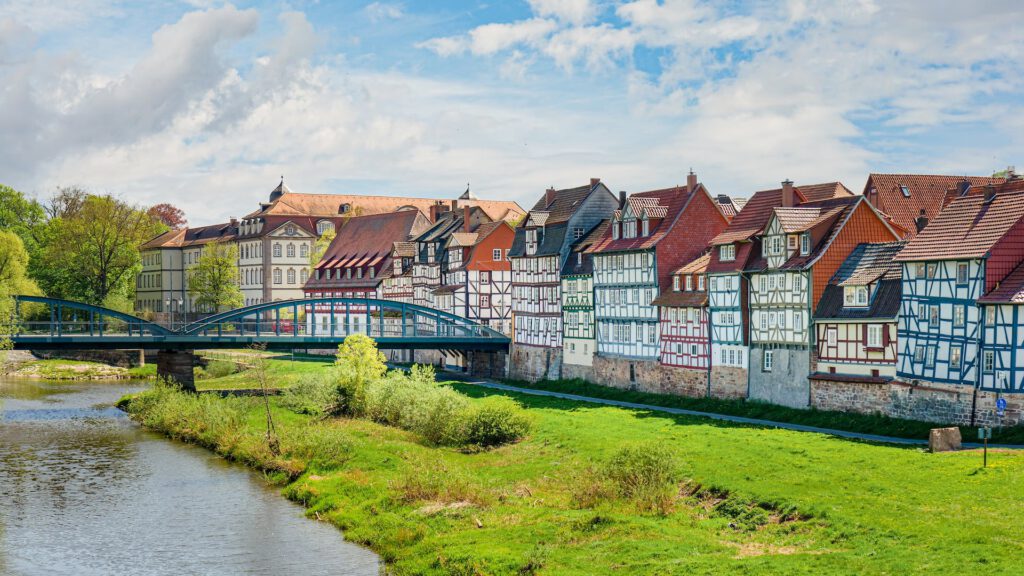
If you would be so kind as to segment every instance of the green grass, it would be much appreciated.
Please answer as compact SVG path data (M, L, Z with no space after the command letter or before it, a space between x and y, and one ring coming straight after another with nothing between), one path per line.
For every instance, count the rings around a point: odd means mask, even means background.
M620 389L598 385L582 380L566 380L530 382L517 380L501 380L507 384L524 388L543 390L664 407L670 407L805 425L840 430L905 438L928 439L930 429L940 425L933 423L892 418L881 415L870 415L809 409L797 409L754 401L728 400L709 398L692 398ZM1024 444L1024 427L1008 427L993 431L993 443ZM975 441L977 437L977 428L961 427L964 441Z
M511 394L529 410L535 426L527 440L496 449L471 453L429 446L412 433L362 420L338 419L321 422L274 407L284 456L272 456L262 444L264 419L258 398L218 399L206 396L161 400L167 409L133 404L134 416L171 435L202 444L284 479L286 495L307 505L309 513L343 528L347 539L373 547L397 574L971 574L1019 574L1023 545L1018 525L1024 506L1018 487L1024 484L1024 456L1011 451L990 454L990 467L982 470L980 452L930 454L918 449L876 445L822 435L731 424L700 418ZM624 446L646 444L673 452L684 481L653 508L607 490L600 473ZM472 398L500 394L468 384L454 385Z
M331 364L328 362L310 362L269 359L266 364L268 379L275 388L286 388L295 384L305 375L321 371ZM251 370L244 370L219 378L210 378L196 381L196 389L203 390L253 389L260 387Z
M96 362L61 359L42 359L31 361L19 366L11 375L15 377L22 377L49 380L79 380L129 378L129 369L127 369Z

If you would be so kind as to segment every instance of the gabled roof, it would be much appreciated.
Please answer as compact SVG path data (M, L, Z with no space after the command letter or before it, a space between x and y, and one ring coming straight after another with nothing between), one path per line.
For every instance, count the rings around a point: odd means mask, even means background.
M218 241L229 241L235 239L238 234L238 228L236 224L230 223L224 223L198 227L188 228L168 231L145 243L139 249L144 250L162 248L181 248L200 245Z
M646 237L639 234L634 238L623 238L613 239L611 233L606 233L602 239L590 248L590 252L611 252L648 249L656 246L669 232L692 198L698 194L704 194L715 200L707 191L702 183L698 183L691 192L685 186L681 186L633 194L627 201L632 212L638 209L651 211L658 207L664 209L664 216L654 220ZM721 205L715 201L716 206L721 210Z
M999 283L998 287L988 293L977 301L982 304L1024 304L1024 261Z
M958 187L965 181L973 187L977 187L1004 180L978 176L924 175L904 174L880 174L874 173L869 175L863 192L878 210L891 218L899 226L913 236L916 230L915 222L923 209L929 221L934 220L942 210L957 194ZM871 196L871 188L876 190L875 198Z
M328 268L345 267L371 261L389 259L396 242L406 242L426 224L426 218L417 211L403 211L373 215L352 217L338 233L326 250L316 268Z
M821 209L818 217L806 224L806 230L811 233L813 245L811 251L806 255L801 255L797 253L784 262L778 269L783 270L797 270L812 266L825 252L840 232L854 210L863 200L866 204L865 198L858 196L846 196L813 203L807 203L802 207L813 207ZM762 255L747 265L747 271L759 271L767 268L767 259Z
M706 272L711 257L710 252L704 252L703 254L690 262L685 264L675 271L674 270L673 275L683 275L698 274Z
M843 263L829 282L838 286L852 285L864 285L882 278L899 280L902 276L902 265L893 259L906 245L907 241L896 241L881 243L862 243L855 248Z
M986 201L984 193L970 194L956 198L919 234L895 257L899 261L918 261L981 258L986 256L989 251L1024 215L1024 180L1014 180L1003 184L995 185L996 195L991 201Z
M592 254L588 253L588 249L605 235L610 225L610 220L606 219L600 222L586 234L571 245L570 255L566 260L562 268L561 274L564 276L571 275L583 275L592 274L593 270L593 258ZM575 256L582 253L582 257Z
M807 202L815 202L835 198L850 196L854 196L853 192L840 182L832 182L799 186L797 189Z
M843 210L845 206L807 206L789 208L779 207L774 208L774 215L785 233L797 233L806 231L833 217Z
M397 197L378 195L312 194L297 193L286 190L274 201L261 205L260 209L247 215L245 218L251 218L271 216L292 216L337 217L349 213L362 216L412 209L428 214L432 206L441 205L451 206L452 200L424 198ZM482 200L471 198L461 198L456 201L458 209L465 206L478 206L492 219L516 219L526 213L516 202L510 201ZM343 212L345 204L348 208Z
M416 243L411 241L399 241L393 243L393 249L392 253L394 257L405 258L411 258L416 256Z
M558 190L542 195L530 211L531 217L534 212L546 213L543 217L545 221L537 225L550 225L562 223L568 220L587 197L595 190L602 185L599 181L588 185L572 188Z
M711 241L711 245L719 245L747 241L764 230L772 214L773 209L782 205L782 188L754 192L725 230ZM853 196L847 188L838 182L794 186L798 203L823 201L833 198L849 197Z

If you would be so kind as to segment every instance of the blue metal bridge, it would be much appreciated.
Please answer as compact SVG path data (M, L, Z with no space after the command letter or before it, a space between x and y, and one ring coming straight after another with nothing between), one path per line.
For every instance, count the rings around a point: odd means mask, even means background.
M380 349L439 349L455 351L507 351L510 341L508 337L488 327L448 313L416 305L387 300L356 298L315 298L269 302L220 313L174 329L124 313L84 303L36 296L17 296L14 323L1 331L10 335L16 349L58 350L63 349L134 349L189 350L217 348L238 348L260 343L270 349L334 348L351 334L364 334L374 339Z

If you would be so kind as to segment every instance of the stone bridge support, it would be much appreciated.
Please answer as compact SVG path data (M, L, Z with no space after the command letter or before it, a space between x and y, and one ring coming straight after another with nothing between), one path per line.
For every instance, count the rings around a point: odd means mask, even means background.
M168 381L176 383L185 391L195 392L194 367L196 363L196 357L193 350L160 350L157 354L157 376Z

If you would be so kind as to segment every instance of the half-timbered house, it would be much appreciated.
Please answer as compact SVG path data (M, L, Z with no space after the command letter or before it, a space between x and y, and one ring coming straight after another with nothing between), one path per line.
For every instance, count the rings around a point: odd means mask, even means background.
M414 303L413 272L413 264L416 254L416 243L411 241L394 242L391 256L392 268L389 274L383 276L379 289L379 298L409 303Z
M594 316L593 293L593 255L588 250L593 244L601 239L608 229L609 221L604 220L592 229L587 235L573 243L570 253L561 270L561 284L563 327L563 377L593 379L590 370L596 350L596 328Z
M595 360L595 369L601 381L615 385L628 385L636 381L637 361L657 362L660 356L658 307L652 302L662 293L670 288L672 273L685 263L692 261L705 250L708 242L727 227L734 210L730 205L728 209L699 182L692 172L687 176L687 186L632 194L614 214L607 233L591 250L594 254L594 292L599 356Z
M863 189L863 194L874 207L889 218L891 223L908 239L913 238L955 198L972 187L979 187L996 181L992 177L936 175L894 174L871 173L868 178Z
M660 336L660 361L662 365L698 371L700 377L706 380L709 376L710 364L710 348L706 275L710 254L706 252L696 259L673 272L671 289L662 293L653 302L659 308Z
M582 238L617 207L618 199L599 179L593 178L588 185L560 190L549 188L517 226L510 256L512 272L513 337L514 343L510 368L511 376L523 378L559 377L561 364L562 318L560 287L560 271L568 255L572 243Z
M1024 263L1020 263L995 289L979 299L983 321L982 346L982 369L980 379L980 387L985 390L1019 394L1024 392ZM1017 242L1024 248L1024 240L1018 237Z
M712 240L708 267L709 317L712 362L710 394L717 397L740 398L747 395L749 348L748 280L743 271L761 256L761 236L775 208L838 198L852 197L853 193L839 182L794 186L791 193L785 196L782 188L759 191L753 194L723 232Z
M810 401L808 376L812 369L811 354L814 344L812 315L829 281L856 246L861 243L896 241L900 235L862 196L836 198L792 206L791 201L773 209L762 237L761 257L748 265L749 284L750 342L749 396L755 399L796 407L807 407ZM795 193L791 181L784 181L783 196L791 199Z
M482 223L471 232L458 232L451 234L446 250L447 256L443 273L444 285L434 293L445 292L451 295L451 313L473 320L506 334L511 334L511 265L507 257L513 241L514 231L510 223L504 221Z

